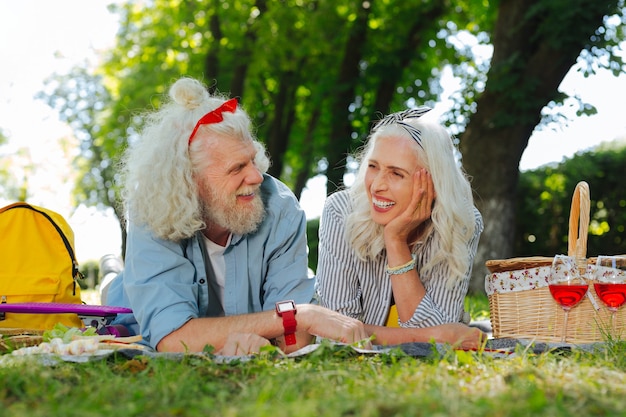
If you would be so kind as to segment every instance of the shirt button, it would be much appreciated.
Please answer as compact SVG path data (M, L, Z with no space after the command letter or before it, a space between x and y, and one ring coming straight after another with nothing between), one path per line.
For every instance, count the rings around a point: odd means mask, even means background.
M199 282L200 284L204 284L206 282L205 279L200 279Z

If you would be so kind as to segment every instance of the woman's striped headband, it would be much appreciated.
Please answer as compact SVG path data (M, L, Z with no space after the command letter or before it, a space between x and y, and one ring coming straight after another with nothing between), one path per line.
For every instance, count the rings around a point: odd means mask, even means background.
M380 128L387 125L396 124L404 128L423 150L420 130L409 124L404 122L405 119L418 118L422 116L433 109L425 106L421 106L414 109L410 109L390 114L384 117L376 123L372 130L373 133Z

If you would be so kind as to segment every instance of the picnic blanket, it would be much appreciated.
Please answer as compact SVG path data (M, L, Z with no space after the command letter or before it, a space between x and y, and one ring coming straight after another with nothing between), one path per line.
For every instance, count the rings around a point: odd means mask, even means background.
M151 358L163 358L171 360L181 360L189 355L209 357L215 362L222 363L249 361L257 355L237 356L230 356L214 355L206 353L167 353L157 352L144 347L114 348L115 349L99 346L87 352L76 350L74 355L68 351L61 354L55 353L42 353L27 347L15 350L10 354L0 355L0 366L7 366L24 361L32 362L34 361L44 365L53 365L63 362L72 362L81 363L106 359L115 354L131 360L139 355ZM509 339L489 339L484 349L476 350L477 353L497 358L506 358L513 357L521 353L530 353L538 354L554 352L579 350L594 351L602 347L603 343L598 343L583 345L576 345L560 343L542 343L529 340ZM413 357L432 357L433 355L441 357L448 354L453 350L460 350L445 344L422 343L416 342L384 347L376 346L370 349L364 349L349 345L345 345L360 354L371 355L389 353L394 349L398 349L407 355ZM306 346L295 352L285 355L285 358L295 358L307 356L321 347L322 343L317 343ZM332 343L338 345L342 344Z

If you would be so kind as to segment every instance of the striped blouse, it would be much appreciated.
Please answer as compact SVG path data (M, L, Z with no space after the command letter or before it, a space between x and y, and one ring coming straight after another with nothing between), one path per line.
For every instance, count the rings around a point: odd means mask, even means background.
M387 255L385 251L374 260L364 261L359 260L347 240L345 230L346 219L351 211L351 202L347 189L330 195L325 204L320 223L319 238L319 256L316 285L317 296L321 305L351 317L356 318L367 324L385 326L392 301L392 290L391 281L386 274ZM435 266L431 275L426 276L419 271L420 267L430 258L439 243L439 239L436 233L431 234L425 242L419 243L415 250L419 276L426 290L426 294L416 309L411 319L406 322L399 322L400 327L427 327L451 322L468 321L464 313L464 298L468 289L471 272L471 265L475 256L480 235L483 229L483 221L480 212L474 208L476 226L474 235L468 244L468 255L470 259L470 267L466 275L451 289L447 289L444 277L448 274L446 263Z

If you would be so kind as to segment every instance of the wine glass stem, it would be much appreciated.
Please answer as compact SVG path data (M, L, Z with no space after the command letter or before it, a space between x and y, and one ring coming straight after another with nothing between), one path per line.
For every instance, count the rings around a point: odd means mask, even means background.
M611 328L613 333L613 337L615 337L616 333L615 315L615 311L611 311L610 316L611 324Z
M566 338L568 319L568 315L569 311L568 310L564 310L564 319L563 332L561 340L562 344L566 342Z

